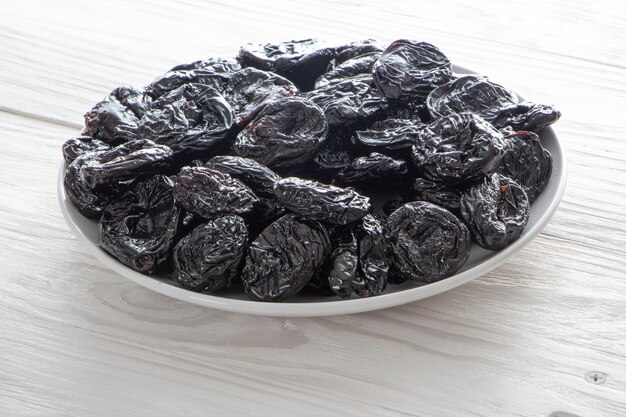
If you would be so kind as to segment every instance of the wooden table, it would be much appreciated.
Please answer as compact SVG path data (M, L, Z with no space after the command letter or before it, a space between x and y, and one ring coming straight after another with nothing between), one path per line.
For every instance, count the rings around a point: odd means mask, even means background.
M27 0L0 4L0 416L267 416L626 416L626 188L626 129L626 22L618 1L423 2L329 2L184 1L110 0L96 2ZM542 235L500 268L465 286L420 302L373 313L318 319L285 319L253 317L208 310L163 297L133 284L101 266L72 236L62 217L56 201L56 174L61 161L60 144L80 131L83 113L119 84L143 85L173 65L213 55L235 54L239 45L251 40L281 40L312 36L335 39L379 38L382 42L404 37L434 42L456 63L481 71L532 99L558 105L564 115L557 128L570 162L569 184L561 207ZM584 378L593 370L600 379Z

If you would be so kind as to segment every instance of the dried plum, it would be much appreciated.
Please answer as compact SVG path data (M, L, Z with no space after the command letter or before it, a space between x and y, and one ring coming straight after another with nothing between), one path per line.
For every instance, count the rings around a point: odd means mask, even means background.
M322 220L329 223L344 225L360 219L366 215L371 209L370 200L350 188L341 188L295 177L289 177L276 182L274 192L280 203L289 210L311 220Z
M392 258L392 265L393 275L428 283L440 280L452 275L460 269L469 257L471 243L469 230L458 218L445 209L428 202L418 201L405 204L388 216L386 232Z
M518 103L518 98L516 94L501 85L492 82L484 76L466 75L439 87L431 92L427 98L427 104L429 111L434 118L445 116L456 113L469 112L474 113L489 122L493 122L505 111Z
M65 162L69 164L79 156L89 152L109 150L110 149L110 145L100 140L87 136L82 136L68 139L63 145L62 150Z
M238 216L224 216L198 226L188 235L178 242L174 248L172 259L174 268L173 279L184 287L196 291L207 291L214 292L230 286L238 276L245 253L248 236L248 232L242 218Z
M368 214L362 220L356 227L356 235L358 243L358 275L363 278L363 284L356 289L357 294L362 297L368 297L378 295L382 293L386 287L389 267L387 259L387 244L381 223L373 216Z
M503 155L504 151L503 135L477 115L470 113L455 113L439 118L418 133L419 139L412 149L412 155L414 164L424 177L433 181L454 184L476 180L494 171Z
M332 251L329 233L320 222L303 220L292 214L288 214L269 225L251 244L244 269L241 276L245 291L252 300L267 301L281 301L300 292L324 263Z
M372 184L380 184L389 181L389 186L395 181L405 176L408 172L406 161L394 159L388 156L375 152L367 156L357 158L337 174L336 180L343 184L355 185L357 184L366 186Z
M431 91L437 87L448 82L453 79L450 60L436 47L428 43L408 40L397 40L388 46L377 60L372 69L374 83L385 96L394 99L402 97L413 98L426 98Z
M353 153L350 142L350 137L352 133L352 129L348 128L341 128L337 129L329 129L328 137L311 161L310 172L316 178L329 180L339 171L349 165L353 158Z
M373 83L371 75L371 71L374 64L380 55L380 53L370 53L352 58L338 65L321 76L315 83L315 88L318 89L323 87L333 82L366 75L360 80L370 85Z
M385 49L376 40L368 39L367 40L357 41L346 44L335 48L336 55L334 64L339 65L351 59L361 56L374 53L381 53Z
M369 84L361 78L357 78L343 79L335 80L324 86L305 94L305 97L309 99L320 107L325 113L329 126L334 127L346 126L368 118L383 114L386 106L386 100L373 91Z
M177 200L184 208L205 218L210 218L227 214L242 214L250 212L259 201L258 197L248 187L238 180L225 173L205 167L184 167L177 176L174 190L174 194Z
M156 144L149 140L133 140L98 154L88 160L80 169L80 177L89 187L94 188L98 186L136 178L141 176L163 172L172 164L173 152L169 147Z
M83 134L108 143L116 143L123 142L137 138L137 132L139 120L143 117L150 107L151 103L150 98L142 91L129 86L121 86L112 91L105 99L94 106L90 111L85 114L85 127L83 130Z
M485 178L481 183L472 187L464 193L461 199L461 212L464 222L468 225L474 239L481 247L491 250L500 250L519 238L528 221L529 211L529 201L525 191L515 181L495 173Z
M382 210L384 215L388 216L403 205L404 203L402 200L398 199L393 199L386 201L383 205Z
M241 64L245 67L251 66L266 71L272 71L290 80L302 91L310 91L314 86L315 80L327 70L335 56L334 49L326 46L313 39L290 41L277 44L249 44L242 47L239 52L238 58Z
M435 182L422 178L415 178L410 183L402 192L405 201L426 201L442 207L448 210L456 215L460 215L460 202L462 191L456 186L448 186L439 182Z
M527 194L528 198L531 203L536 199L546 186L550 178L552 171L552 158L550 152L543 147L539 139L538 135L532 132L518 131L505 135L505 154L501 161L497 171L504 176L510 178L519 184Z
M208 161L204 166L222 172L242 181L245 185L249 187L257 194L273 195L274 184L281 178L270 169L252 159L235 156L215 156Z
M560 118L561 114L554 106L542 104L538 104L526 101L502 110L493 122L494 127L501 129L507 127L517 131L528 131L539 132L545 127L554 123Z
M234 121L233 111L222 95L212 88L201 84L185 84L154 101L152 108L146 113L139 123L138 136L170 147L178 157L196 156L211 154L227 145L227 138Z
M153 272L168 259L178 228L180 213L180 209L175 203L173 193L173 184L168 177L158 175L134 181L128 190L104 208L99 225L99 243L102 248L124 264L140 272L149 273Z
M367 151L375 151L384 153L390 155L409 156L412 146L418 141L419 133L427 126L418 121L401 119L385 119L387 120L377 121L367 130L356 131L351 141L358 147Z
M349 298L358 288L363 287L363 279L358 274L358 265L359 259L357 239L352 228L347 228L332 236L332 244L333 248L328 265L327 278L331 291L342 298Z
M277 100L268 102L242 132L240 132L233 146L235 153L240 156L253 159L271 168L278 168L297 167L311 159L326 138L328 127L323 111L310 100L296 97Z

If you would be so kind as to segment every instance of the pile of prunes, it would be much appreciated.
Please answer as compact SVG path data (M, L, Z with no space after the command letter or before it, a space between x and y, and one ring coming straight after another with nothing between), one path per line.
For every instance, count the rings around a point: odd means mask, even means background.
M339 46L309 40L241 47L237 58L211 58L175 67L143 89L119 86L87 113L82 136L68 140L62 147L66 164L64 183L66 195L81 214L98 222L100 247L133 270L169 277L183 287L197 292L244 291L254 301L281 301L300 293L366 297L380 295L388 285L412 280L427 284L454 275L468 259L472 241L488 250L501 250L519 237L528 222L529 208L551 178L552 155L542 146L538 133L561 116L553 106L520 101L515 93L483 76L454 74L450 61L437 47L425 42L398 40L385 47L370 39Z

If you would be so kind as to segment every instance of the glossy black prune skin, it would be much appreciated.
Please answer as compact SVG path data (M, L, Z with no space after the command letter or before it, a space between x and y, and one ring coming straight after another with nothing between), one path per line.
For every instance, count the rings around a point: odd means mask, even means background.
M374 82L371 77L371 72L373 65L381 54L379 53L370 53L352 58L338 65L321 76L318 79L315 84L315 88L318 89L323 87L333 82L366 75L362 81L370 85Z
M140 138L150 139L159 144L169 146L174 152L177 157L211 155L228 145L227 139L234 122L234 114L230 106L223 97L214 88L201 84L186 84L156 99L151 108L144 116L139 123L138 134Z
M453 113L436 120L420 131L418 135L419 139L412 149L412 156L414 164L419 172L426 178L433 181L451 184L457 184L476 180L494 171L504 153L503 135L480 117L471 113Z
M281 204L289 210L311 220L322 220L328 223L343 225L353 222L362 218L371 210L370 199L349 188L341 188L295 177L288 177L277 182L274 189L274 193Z
M403 119L385 119L387 120L377 121L367 130L356 131L352 139L354 145L366 151L377 151L388 155L409 156L412 147L418 140L420 132L427 126L418 121Z
M378 42L372 39L366 39L368 40L356 41L335 48L336 55L335 60L335 64L338 66L351 59L361 56L376 53L381 53L384 49Z
M317 152L311 161L309 172L315 178L330 181L334 175L349 164L354 157L352 147L350 143L350 136L352 135L353 129L349 127L348 128L330 129L326 140Z
M356 158L346 167L339 172L335 177L337 182L348 185L360 185L367 186L373 184L379 184L387 182L389 186L409 173L406 162L402 160L394 159L388 156L375 152L367 156Z
M507 246L519 238L528 221L530 203L524 190L514 181L499 174L494 173L466 191L461 198L461 213L472 234L473 239L483 248L491 250L498 250Z
M503 111L517 105L519 100L516 94L503 86L492 82L483 76L468 75L456 79L433 90L428 96L426 101L429 111L434 118L438 118L456 113L469 112L474 113L489 122L494 122Z
M130 141L100 153L90 159L80 168L80 177L90 188L132 179L142 176L164 172L172 163L174 154L170 148L145 139Z
M359 260L358 253L358 243L352 227L343 230L332 236L332 246L333 248L328 265L327 281L332 292L342 298L349 298L364 282L358 278L358 264Z
M406 201L426 201L444 208L458 216L460 215L460 200L463 192L456 186L448 186L439 182L434 182L424 178L414 178L401 193Z
M358 243L358 273L363 279L363 285L356 289L357 294L362 297L368 297L381 294L386 289L389 266L387 258L387 241L385 237L381 223L373 216L368 213L356 227L355 231Z
M319 106L325 113L329 126L334 127L348 126L362 120L384 114L386 104L386 100L373 91L371 87L363 78L355 77L356 78L340 79L331 82L324 86L305 94L304 96Z
M69 139L63 144L62 149L63 156L66 163L69 164L79 156L89 152L109 150L110 149L110 145L100 140L87 136L81 136Z
M234 152L239 156L250 158L271 168L283 168L298 167L310 160L325 140L328 130L328 124L322 110L315 104L309 100L297 97L268 101L255 117L237 137L233 146Z
M313 38L304 40L290 41L277 44L249 44L241 47L238 57L239 62L245 67L251 66L261 70L274 72L290 80L302 91L308 91L313 89L315 80L328 69L335 55L334 49L323 45Z
M554 123L559 119L561 115L560 111L553 106L549 105L532 103L533 102L526 101L502 110L493 122L494 127L501 129L507 127L517 131L528 131L539 132L545 127Z
M175 203L173 192L173 184L169 178L165 176L158 175L134 181L125 192L104 208L99 225L99 245L105 250L124 264L140 272L149 273L153 272L168 259L179 225L180 209Z
M223 156L216 156L210 159L205 165L208 168L222 172L242 181L245 185L249 187L257 194L273 195L274 184L281 179L274 171L252 159L235 156Z
M85 121L85 127L82 132L83 134L108 143L118 143L123 142L137 138L138 121L142 118L151 106L151 99L142 91L130 86L121 86L112 91L105 99L97 104L88 112L84 115Z
M401 97L414 98L426 98L433 89L453 79L450 60L436 47L428 43L408 40L397 40L387 47L372 68L374 84L388 98L396 99Z
M200 225L177 243L173 250L172 261L174 268L172 278L182 286L195 291L205 291L214 292L230 286L237 279L246 250L248 233L243 219L238 216L224 216Z
M229 214L244 214L250 212L259 201L258 197L253 193L251 189L238 180L225 173L205 167L183 167L177 176L174 190L174 194L178 202L186 209L203 217L208 218Z
M393 274L401 277L428 283L437 281L452 275L460 269L469 257L471 242L469 230L458 218L445 209L428 202L416 201L404 205L388 216L386 234L390 246Z
M504 137L505 149L505 153L496 172L517 182L525 191L531 204L532 204L545 188L551 176L552 170L552 157L549 151L543 147L538 135L532 132L524 131L519 131L515 132L507 132Z
M244 269L241 276L243 285L246 292L251 299L261 301L281 301L294 295L301 291L327 259L332 250L329 234L326 228L320 222L304 220L293 214L288 214L269 225L251 244Z

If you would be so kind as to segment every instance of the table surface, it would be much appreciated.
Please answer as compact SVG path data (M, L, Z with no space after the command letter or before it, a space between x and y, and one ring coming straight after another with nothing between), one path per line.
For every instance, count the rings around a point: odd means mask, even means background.
M0 4L0 415L5 416L389 416L626 416L626 190L626 147L624 121L626 102L626 21L618 1L584 1L464 2L373 2L288 2L220 1L110 0L93 2L28 0ZM60 144L79 133L83 113L119 84L144 85L173 65L209 56L235 54L239 45L248 41L303 38L310 36L339 40L415 38L437 44L454 62L483 72L534 100L555 104L564 112L557 129L570 161L569 183L561 207L543 233L503 266L465 286L427 300L373 313L315 319L287 319L255 317L209 310L170 299L133 284L101 266L69 232L56 201L56 174L61 161ZM584 376L593 370L607 375L604 383L590 383Z

